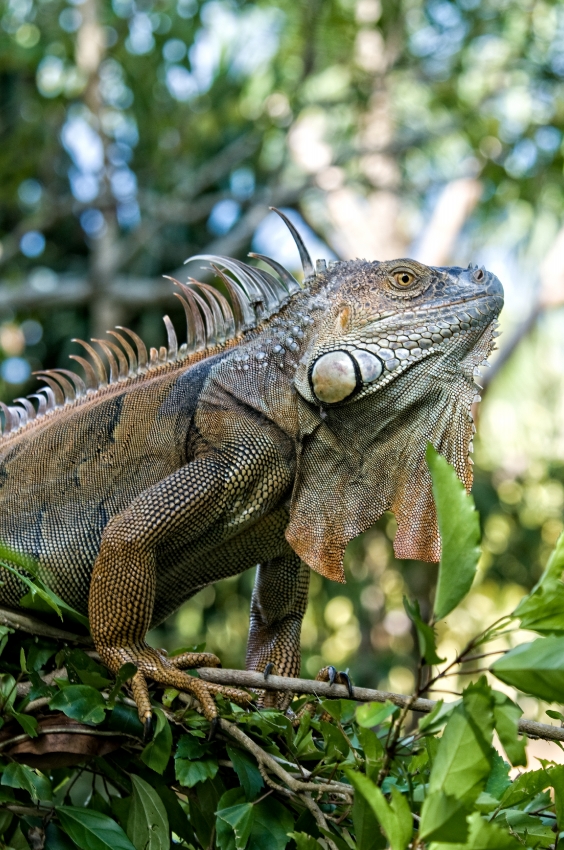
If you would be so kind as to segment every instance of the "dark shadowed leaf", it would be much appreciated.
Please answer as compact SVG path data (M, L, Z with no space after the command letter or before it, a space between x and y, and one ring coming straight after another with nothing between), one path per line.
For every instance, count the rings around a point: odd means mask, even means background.
M48 778L30 767L16 762L11 762L5 769L2 775L1 785L13 788L20 788L28 792L34 801L43 800L51 800L52 794L51 783Z
M77 845L82 850L137 850L131 842L123 830L113 819L99 812L88 809L71 806L63 806L55 808L63 829Z
M317 839L303 832L293 832L288 835L294 840L297 850L320 850L321 846ZM358 850L363 850L360 844L357 844ZM373 843L370 847L377 847ZM367 844L365 848L369 848Z
M155 733L153 739L144 749L141 754L141 759L146 765L159 774L163 773L167 765L170 758L172 746L172 734L169 722L161 709L153 707L153 711L156 718L156 724Z
M126 663L121 667L116 676L115 682L108 696L108 708L113 708L115 704L115 700L124 683L131 679L137 671L137 666L131 663Z
M494 662L490 669L500 680L521 690L548 702L564 702L564 637L550 636L519 645Z
M49 704L51 709L60 710L69 717L83 723L96 725L102 723L105 717L106 704L100 692L88 685L69 685L53 697Z
M217 760L209 758L191 761L187 759L175 759L175 773L176 777L181 784L186 787L191 788L207 779L212 779L216 776L219 766Z
M441 619L456 607L468 592L472 584L480 555L479 543L480 539L479 517L475 509L472 497L467 494L453 467L428 443L426 457L432 479L432 486L441 538L441 556L434 610L435 619Z
M530 593L523 598L515 610L513 615L521 620L521 627L545 634L564 634L564 584L561 579L564 568L564 532L560 536L541 577Z
M244 850L247 844L253 824L255 812L255 808L252 803L243 802L217 811L217 817L227 823L232 829L234 834L236 850Z
M140 776L132 775L133 793L127 824L127 836L138 850L169 850L170 842L168 817L164 805L156 791L144 780Z
M264 782L256 763L250 754L238 748L228 745L227 752L243 788L248 801L253 800L264 786Z

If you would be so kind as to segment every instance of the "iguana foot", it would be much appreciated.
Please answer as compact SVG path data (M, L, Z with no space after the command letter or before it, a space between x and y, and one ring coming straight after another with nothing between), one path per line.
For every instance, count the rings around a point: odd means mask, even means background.
M353 688L351 680L347 672L337 671L334 666L330 665L321 669L315 677L316 681L329 682L330 685L337 684L346 685L350 698L353 699ZM294 716L292 720L294 725L298 725L303 715L307 712L313 715L318 704L316 702L310 701L305 704ZM324 711L319 719L333 723L333 718L329 713Z
M145 737L151 737L152 727L152 711L147 680L152 680L165 687L169 687L191 694L200 702L204 716L212 723L218 718L218 711L214 696L220 694L241 707L248 707L252 701L252 696L243 690L205 682L182 671L186 669L208 666L220 666L219 658L210 653L186 653L169 658L157 650L146 646L115 650L100 651L103 662L115 673L123 664L130 662L136 665L138 671L131 680L131 686L140 719L145 731Z
M337 671L334 666L330 665L320 670L316 676L316 680L328 682L332 685L336 683L339 684L346 685L350 698L353 699L353 688L351 680L347 672Z

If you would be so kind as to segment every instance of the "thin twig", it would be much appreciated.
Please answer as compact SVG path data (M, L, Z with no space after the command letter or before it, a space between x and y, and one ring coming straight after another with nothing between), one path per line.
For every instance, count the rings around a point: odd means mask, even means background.
M0 624L21 631L34 635L82 644L92 646L92 639L86 635L77 635L44 622L34 617L5 608L0 608Z

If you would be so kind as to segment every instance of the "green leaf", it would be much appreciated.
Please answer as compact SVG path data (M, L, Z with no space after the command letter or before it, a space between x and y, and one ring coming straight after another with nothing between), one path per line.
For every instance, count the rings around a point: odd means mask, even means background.
M432 841L445 841L445 842L466 840L468 832L466 819L471 810L462 801L441 791L435 791L427 796L422 807L419 833L419 837L427 842Z
M172 732L169 723L161 708L153 707L153 711L156 718L156 727L153 740L143 749L140 758L145 764L157 773L162 774L167 766L171 755L172 745Z
M320 850L321 846L317 839L303 832L289 832L289 837L293 839L296 845L297 850ZM358 846L358 850L363 850L359 844ZM370 847L376 847L373 843ZM364 845L367 850L368 845Z
M219 766L217 760L210 758L192 761L186 759L175 759L175 775L179 782L185 787L190 788L194 787L197 783L205 781L207 779L213 779L217 774Z
M1 699L0 710L4 712L10 711L13 707L17 694L16 679L10 674L5 674L0 677L0 695Z
M504 813L504 818L511 831L517 835L530 846L537 847L541 846L547 848L554 845L554 833L550 826L544 825L538 817L534 817L524 812L516 810L510 810Z
M156 791L144 779L132 773L133 794L127 824L127 835L137 850L169 850L170 842L168 817L164 805Z
M383 745L374 731L370 729L360 727L356 730L358 739L363 751L366 762L365 767L366 774L370 779L379 769L384 753Z
M564 830L564 765L558 765L550 769L550 776L551 784L554 789L555 805L555 810L559 832L560 831Z
M386 847L386 840L381 830L373 809L363 795L358 793L354 795L352 811L352 815L356 845L357 850L375 850Z
M493 696L483 677L479 682L466 688L463 698L463 702L456 707L449 720L442 735L429 779L429 793L441 791L465 801L475 800L484 787L493 763L493 749L491 745L493 730Z
M496 825L483 820L479 813L475 812L468 819L469 833L467 843L433 843L433 850L523 850L523 844Z
M81 683L85 685L89 685L99 690L106 687L111 684L107 669L86 654L83 650L75 648L66 653L65 664L69 673L69 678L73 684Z
M69 685L50 699L49 707L54 710L60 710L69 717L83 723L96 725L102 723L105 717L106 704L100 692L88 685Z
M549 702L564 702L564 637L550 636L519 645L494 662L490 669L500 680L525 692Z
M445 660L438 656L436 650L436 636L433 628L422 620L419 603L416 599L412 605L404 595L403 602L406 613L413 623L415 627L418 639L420 654L427 664L433 665L441 663Z
M527 764L526 745L526 739L518 736L518 721L522 714L522 709L508 697L500 692L494 690L494 724L500 740L510 762L514 766Z
M290 839L289 835L294 827L294 818L288 809L274 798L271 797L253 805L254 811L254 819L247 850L284 850Z
M27 735L32 738L37 737L37 726L38 726L36 718L30 715L13 711L12 714L13 718L17 721Z
M370 728L377 726L399 711L398 707L389 701L386 701L384 704L377 702L366 703L358 707L356 711L356 720L361 727Z
M183 758L192 760L199 759L206 753L207 746L205 741L192 735L183 735L179 740L175 754L175 758Z
M220 817L220 812L241 803L245 803L243 788L236 787L225 792L218 801L215 819L215 824L217 844L219 850L237 850L235 842L235 834L230 824L229 824ZM195 824L196 831L201 844L207 847L210 842L205 840L205 836L198 833L197 824ZM190 809L192 822L197 810L191 806Z
M435 619L442 619L456 607L468 592L472 584L480 555L479 543L480 537L479 516L475 510L473 498L467 494L453 467L428 443L426 456L432 480L432 488L436 507L438 524L441 537L441 556L434 610Z
M507 808L521 805L528 800L534 797L540 792L551 785L551 780L548 772L544 769L525 772L518 776L505 792L501 798L500 803L500 808Z
M114 707L116 698L123 685L133 677L137 671L137 666L129 662L121 666L116 676L115 682L108 696L107 706L112 710Z
M358 793L363 795L371 807L389 842L392 850L406 850L412 835L412 818L408 803L401 793L393 786L392 791L392 803L388 804L381 790L363 774L347 770L346 774Z
M51 800L52 794L51 783L47 778L33 769L25 765L15 762L11 762L5 769L2 775L1 785L13 788L20 788L28 792L34 802L41 800Z
M93 810L71 806L61 806L55 808L63 829L81 850L137 850L131 842L121 827L112 819L106 815Z
M228 745L227 750L228 755L232 762L234 769L245 792L246 797L248 801L253 800L264 786L264 782L256 763L250 754L238 748Z
M255 808L252 803L245 802L217 811L217 817L229 824L234 833L236 850L244 850L250 836L254 820Z
M495 751L493 758L493 766L486 784L485 791L499 801L507 789L511 784L511 780L509 774L510 765Z

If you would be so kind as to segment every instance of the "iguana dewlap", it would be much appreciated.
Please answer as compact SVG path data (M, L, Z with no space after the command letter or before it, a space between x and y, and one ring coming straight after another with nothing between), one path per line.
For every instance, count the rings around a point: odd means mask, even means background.
M205 284L178 285L188 324L188 342L178 350L175 333L167 317L168 347L148 354L140 338L122 328L97 344L106 361L86 342L89 359L77 356L85 378L63 369L43 372L44 385L36 395L3 407L5 424L0 446L0 542L35 559L42 579L68 603L89 615L94 642L104 662L114 671L130 660L139 667L132 686L142 720L151 714L146 678L197 694L209 719L217 714L212 694L223 689L186 675L181 669L216 662L209 654L186 654L170 660L145 644L145 634L204 586L259 564L252 601L247 668L261 671L271 662L282 676L300 673L299 634L307 602L309 568L342 582L345 545L391 508L399 524L394 548L399 557L438 560L440 544L425 452L428 440L453 464L468 489L473 477L468 454L474 428L470 409L477 393L472 374L490 353L504 294L498 278L481 268L431 268L414 261L317 263L316 270L292 225L306 274L303 290L285 269L266 257L256 257L270 272L227 258L209 257L230 299ZM26 589L12 574L2 570L1 603L17 606Z

